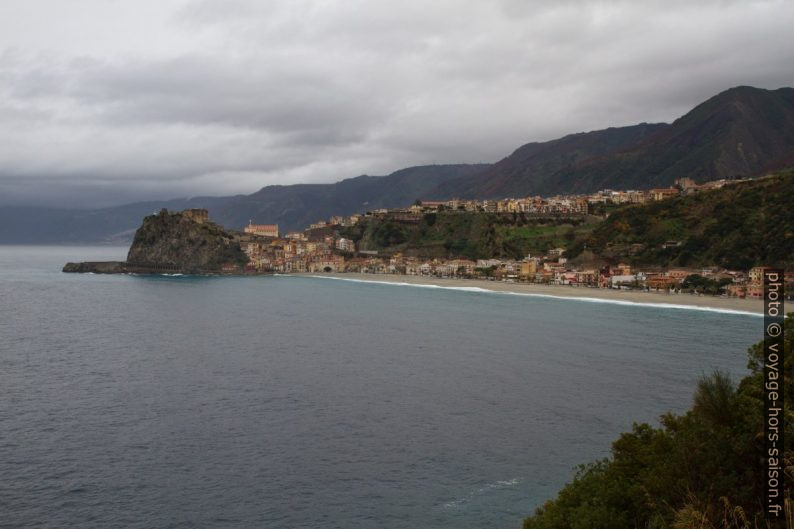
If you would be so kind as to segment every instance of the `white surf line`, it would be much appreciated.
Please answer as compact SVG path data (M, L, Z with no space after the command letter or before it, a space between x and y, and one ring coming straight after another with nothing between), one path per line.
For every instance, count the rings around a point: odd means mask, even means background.
M670 303L641 302L590 297L576 296L566 296L537 293L523 293L507 291L493 290L477 287L447 286L427 284L391 281L385 281L335 277L316 275L310 275L306 277L343 281L375 284L451 290L467 292L521 296L563 300L568 300L629 306L635 306L671 309L692 310L724 314L748 316L763 317L763 314L754 312L729 309Z

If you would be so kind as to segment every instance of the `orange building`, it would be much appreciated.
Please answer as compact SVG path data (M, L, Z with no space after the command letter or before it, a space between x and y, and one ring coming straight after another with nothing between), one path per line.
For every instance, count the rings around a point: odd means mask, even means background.
M253 224L249 222L249 225L244 228L244 232L247 233L259 236L270 237L279 237L278 224L271 225L267 225Z
M757 267L753 267L748 273L748 283L746 287L746 298L763 299L764 295L764 271L766 267L759 266Z

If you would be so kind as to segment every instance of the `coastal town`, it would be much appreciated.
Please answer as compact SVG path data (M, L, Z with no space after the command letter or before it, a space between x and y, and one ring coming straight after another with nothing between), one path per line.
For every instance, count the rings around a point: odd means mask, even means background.
M721 180L698 185L690 179L681 179L671 188L643 190L605 190L587 195L571 195L548 197L509 198L500 200L460 200L432 201L418 200L409 207L377 210L346 216L336 216L312 224L302 231L280 232L278 225L249 223L237 237L248 258L246 273L345 273L388 274L442 278L471 279L601 288L706 293L734 297L759 299L763 297L762 266L746 270L730 270L716 267L688 268L635 267L623 262L601 266L581 267L569 262L562 247L553 248L539 255L529 254L520 259L488 258L480 259L415 257L399 251L387 254L358 247L355 241L343 235L349 228L369 218L385 219L405 223L416 223L425 215L440 212L515 214L543 217L574 218L597 214L606 215L604 208L625 204L641 204L732 185L736 180ZM206 211L198 210L194 215L206 220ZM664 244L677 245L681 241L669 241ZM233 272L233 266L224 271Z

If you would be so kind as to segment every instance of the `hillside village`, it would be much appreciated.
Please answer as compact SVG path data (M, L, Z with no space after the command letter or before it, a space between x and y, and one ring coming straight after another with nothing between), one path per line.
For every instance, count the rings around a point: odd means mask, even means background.
M596 267L575 266L565 258L565 248L557 247L538 255L527 255L521 259L488 258L482 259L411 257L402 252L383 253L357 248L355 241L344 236L346 229L369 219L386 219L401 223L416 223L426 215L440 212L467 214L485 213L508 214L520 213L532 217L576 218L591 215L602 207L626 204L641 204L723 187L738 181L722 180L699 185L688 179L681 179L671 188L636 191L603 190L593 194L494 200L474 200L418 201L409 207L377 210L349 216L335 216L312 224L304 230L280 234L277 225L255 224L251 221L237 237L249 260L245 273L339 273L398 274L447 278L464 278L604 288L680 291L684 290L739 297L763 298L762 266L748 270L729 270L716 267L688 268L633 267L624 262ZM677 245L680 241L669 241L664 244Z

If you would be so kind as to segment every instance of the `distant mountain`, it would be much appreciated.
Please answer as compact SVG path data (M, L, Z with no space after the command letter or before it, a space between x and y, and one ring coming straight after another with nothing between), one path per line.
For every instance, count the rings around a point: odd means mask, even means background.
M690 177L700 182L722 178L757 175L765 171L789 165L794 159L794 88L767 90L743 86L730 89L709 99L669 125L640 125L573 135L549 142L527 144L479 175L445 182L438 190L439 194L481 198L568 193L584 193L606 188L621 189L644 189L671 185L677 178Z
M337 215L347 215L380 208L397 207L408 205L421 198L442 198L433 192L444 181L476 174L486 168L486 165L431 165L403 169L384 177L370 176L360 176L332 184L301 184L286 186L268 186L250 195L235 197L222 205L210 206L211 217L227 227L241 227L251 219L256 222L275 223L286 229L303 229L311 223Z
M252 194L223 197L201 197L136 203L110 208L80 210L34 207L0 206L0 244L129 243L142 218L165 208L174 211L190 208L208 208L212 220L227 228L240 229L251 220L257 223L277 223L282 231L304 228L310 223L336 215L347 215L372 209L403 206L421 198L434 198L433 190L446 180L470 175L485 169L486 165L469 164L419 166L400 170L387 176L361 176L330 184L304 184L285 186L267 186Z
M228 228L239 229L250 220L260 223L278 223L282 230L299 229L320 219L386 207L404 206L420 199L465 198L493 198L590 192L602 189L644 189L670 185L679 177L690 177L700 182L722 178L757 175L794 164L794 88L768 90L738 86L714 96L671 124L642 124L569 135L553 141L526 144L494 165L441 165L410 167L382 177L360 176L332 184L304 184L284 186L268 186L252 194L223 197L203 197L131 204L119 207L90 210L8 207L0 207L0 243L40 243L129 242L142 217L164 207L176 211L189 207L206 207L215 221Z
M232 197L216 198L206 197L194 199L180 199L165 201L142 202L109 208L95 209L66 209L39 207L11 206L0 207L0 244L54 244L109 243L126 244L132 241L136 229L144 217L165 208L176 211L191 207L208 207L211 203L215 208Z
M668 128L669 124L643 124L572 134L559 139L541 143L533 142L520 147L510 155L480 173L444 182L434 193L439 196L469 198L500 198L533 194L547 194L547 190L559 188L559 175L583 163L627 150L653 135Z

